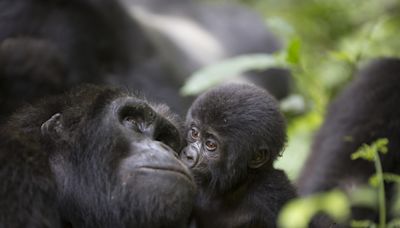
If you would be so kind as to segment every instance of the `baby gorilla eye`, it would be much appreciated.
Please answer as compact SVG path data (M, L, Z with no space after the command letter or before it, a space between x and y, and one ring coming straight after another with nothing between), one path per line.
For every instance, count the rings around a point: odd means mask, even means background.
M191 128L189 133L191 138L195 140L199 139L200 135L199 131L195 128Z
M211 140L207 140L205 143L206 148L207 150L212 152L216 150L217 148L217 143L215 141Z

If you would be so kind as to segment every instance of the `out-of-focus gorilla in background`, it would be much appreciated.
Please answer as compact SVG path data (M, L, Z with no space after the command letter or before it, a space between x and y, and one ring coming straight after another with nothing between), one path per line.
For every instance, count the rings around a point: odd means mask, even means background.
M240 5L224 3L203 3L193 0L173 0L166 3L162 0L122 0L154 43L167 65L171 67L178 82L184 82L190 74L202 67L214 63L223 59L249 53L271 53L281 49L281 44L267 28L263 19L254 12ZM290 73L285 70L275 68L259 72L248 72L238 79L251 82L265 88L278 99L284 98L289 94L290 86Z
M30 0L5 0L0 2L0 102L2 109L0 116L4 118L24 102L29 102L43 96L56 94L78 84L83 82L118 85L151 93L151 97L158 98L162 101L171 101L173 108L177 109L183 105L179 101L178 84L168 78L169 74L157 62L157 55L151 44L135 22L117 1L101 0L92 1L88 0L64 0L52 1Z
M53 1L31 0L5 0L0 2L0 104L2 108L0 115L0 121L24 102L30 102L40 97L55 94L83 82L118 85L142 92L148 99L166 103L175 111L182 114L190 104L191 98L180 96L179 91L188 75L201 67L227 57L248 53L269 53L279 49L279 44L266 29L262 19L244 7L225 4L221 5L211 5L182 0L164 2L153 0L139 2L135 0L124 0L122 6L118 0L61 0ZM266 88L279 99L288 93L289 79L287 71L275 70L267 71L268 76L253 73L246 78Z
M388 153L380 156L381 161L384 172L400 174L400 141L399 137L400 129L400 59L385 58L373 62L361 70L359 74L329 107L325 121L315 138L312 147L312 151L306 163L298 181L298 189L301 196L329 190L338 187L345 190L351 190L357 185L366 185L369 179L375 172L374 163L363 159L351 160L351 154L364 144L370 144L381 137L389 139ZM354 207L352 213L353 219L363 219L378 220L378 212L366 208ZM385 186L387 204L391 205L395 191L394 186L388 182Z

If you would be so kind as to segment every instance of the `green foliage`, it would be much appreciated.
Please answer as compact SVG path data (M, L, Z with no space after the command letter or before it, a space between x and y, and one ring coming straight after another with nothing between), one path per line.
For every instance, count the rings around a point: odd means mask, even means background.
M291 70L295 83L294 95L282 102L281 107L283 111L292 110L294 106L302 106L296 114L288 117L288 127L289 141L283 157L277 161L276 166L285 170L291 179L296 178L310 148L310 143L316 130L323 121L327 105L343 88L352 78L358 70L366 61L379 57L400 57L400 8L400 0L337 0L333 1L315 0L237 0L257 10L265 16L267 26L279 37L283 40L286 48L279 53L271 56L272 64L262 64L263 69L279 63ZM294 201L288 204L280 216L279 225L283 227L305 227L312 215L323 209L338 211L343 213L342 219L349 213L348 204L365 206L374 208L379 207L380 219L378 225L370 221L352 221L352 227L400 227L400 220L385 221L386 215L384 181L398 183L400 176L388 173L383 173L379 155L387 153L388 139L381 139L369 145L364 145L352 155L352 159L364 159L375 163L376 173L370 179L370 187L361 187L351 191L348 200L340 191L336 197L339 205L329 203L323 200L324 194ZM202 89L225 80L252 68L251 64L243 64L235 61L220 68L222 72L215 71L211 74L207 73L198 78L196 82L191 82L195 89L200 87L204 80L214 80L213 82L202 87ZM398 197L395 197L392 211L395 215L400 216L400 187L398 187ZM224 78L217 75L221 74L228 75ZM351 136L345 139L351 141ZM197 91L189 88L188 91Z
M265 15L268 26L286 42L286 53L290 53L290 50L294 45L298 58L293 61L286 59L289 65L296 83L296 96L303 97L306 105L306 112L300 115L291 117L288 122L289 138L288 146L282 159L278 160L277 166L286 170L291 178L295 178L309 149L313 133L323 120L326 108L331 100L352 78L355 73L368 60L379 57L400 57L400 40L398 36L400 32L400 0L342 0L330 1L308 0L241 0L241 2L248 4ZM400 227L398 219L386 223L385 219L386 215L385 207L384 182L398 182L399 176L382 172L379 155L387 153L387 139L381 139L370 145L364 145L353 155L351 159L365 159L374 163L377 171L370 179L371 188L363 187L350 192L350 199L352 204L373 207L379 206L380 217L379 226L369 221L353 221L352 226L358 227ZM306 219L312 212L308 205L299 206L298 213L292 214L293 218ZM393 212L400 217L400 187L398 187L398 195L395 199ZM298 47L292 43L294 38L298 41ZM282 108L287 109L287 104L283 103ZM289 215L285 220L293 220ZM293 222L294 227L300 227ZM345 140L352 140L350 136Z
M374 209L376 209L379 201L378 196L377 190L367 185L361 185L363 186L358 186L347 193L349 197L351 205L354 206L366 207Z
M373 161L375 165L376 173L374 177L369 181L372 183L378 188L379 214L379 223L378 228L382 228L386 227L386 202L384 184L384 178L383 171L379 156L379 153L386 154L388 150L387 146L389 142L388 139L382 138L384 139L379 139L375 141L370 145L364 144L354 153L350 156L353 160L358 159L363 159L369 161ZM389 176L393 179L396 180L396 176Z
M280 214L278 220L278 227L308 227L309 222L313 216L319 212L325 212L337 221L342 221L346 220L350 212L350 206L348 202L348 199L344 193L338 190L334 190L321 194L317 194L309 197L301 198L290 201L283 209Z
M391 221L387 224L387 228L396 228L400 227L400 219L395 219Z
M396 37L400 30L400 16L396 15L393 16L389 15L381 15L375 20L367 22L361 26L355 32L341 40L339 43L339 48L338 53L343 53L338 55L339 57L347 56L342 60L355 64L360 60L382 56L393 57L400 57L399 51L400 49L400 45Z
M216 64L206 67L196 72L188 78L188 79L181 91L182 95L191 95L200 93L209 88L215 85L238 76L243 73L250 70L261 70L273 67L285 67L285 63L279 57L275 55L261 54L250 54L237 57L222 61Z
M286 170L291 178L296 178L310 147L312 136L323 120L327 105L343 88L351 79L360 66L370 59L385 56L400 56L400 40L398 36L400 32L400 0L337 0L333 1L315 0L236 0L249 6L265 16L266 26L276 34L283 42L285 48L281 52L266 58L262 62L261 66L257 63L241 63L242 59L227 60L227 63L214 68L206 68L196 73L196 80L192 77L181 91L185 94L195 94L253 68L262 69L282 64L291 70L295 83L294 94L289 101L284 101L281 107L283 111L300 110L288 116L289 142L283 157L278 161L277 166ZM300 101L302 107L298 108Z
M351 227L354 228L377 228L377 225L374 223L368 220L362 220L354 221L354 219L351 223ZM400 219L394 219L385 226L387 228L396 228L400 227Z
M392 210L393 214L399 217L400 217L400 184L399 182L396 186L396 193L394 201Z
M367 220L354 220L352 221L351 222L351 227L354 228L375 228L377 227L376 224L371 221Z
M376 158L376 156L379 152L383 154L386 154L388 150L387 147L388 143L388 139L384 138L383 139L379 139L374 142L370 145L364 144L355 152L351 155L352 160L360 159L361 158L365 160L372 161L373 161L380 158Z
M296 38L291 39L286 49L283 53L284 53L286 62L293 65L299 65L300 63L300 56L301 46L301 42L299 38L295 37Z
M281 52L276 54L250 54L223 60L218 63L208 66L193 73L187 80L180 92L184 95L192 95L200 93L211 87L224 82L227 80L232 79L250 70L265 70L269 68L276 67L287 68L291 65L299 64L300 60L300 48L301 44L298 38L290 40L288 47Z
M365 220L351 220L351 227L367 227L374 228L395 227L400 224L400 220L396 220L386 223L386 213L384 181L400 183L400 176L395 174L387 173L383 173L379 157L379 153L386 154L388 151L388 140L383 138L372 142L370 145L364 144L355 152L351 155L352 159L363 159L375 163L376 174L371 177L370 181L371 185L377 189L377 191L369 187L359 187L349 192L348 197L341 190L334 190L330 192L318 194L309 197L293 200L287 204L281 212L278 222L280 227L306 227L309 222L314 215L322 211L328 214L338 222L342 222L346 220L350 214L350 205L366 206L374 208L378 202L379 208L379 224L375 224L373 221ZM393 211L400 212L400 202L397 198Z
M393 182L400 183L400 175L398 175L390 173L383 173L382 176L384 180L384 181L389 182ZM377 174L374 174L369 180L370 185L374 187L378 187L379 183L379 178Z
M287 173L290 179L296 179L305 160L307 152L310 150L310 142L313 137L312 129L316 129L322 121L322 116L318 113L314 111L298 117L293 119L292 120L289 126L288 131L289 138L288 139L289 142L285 150L283 157L278 160L275 165L278 168L284 169Z

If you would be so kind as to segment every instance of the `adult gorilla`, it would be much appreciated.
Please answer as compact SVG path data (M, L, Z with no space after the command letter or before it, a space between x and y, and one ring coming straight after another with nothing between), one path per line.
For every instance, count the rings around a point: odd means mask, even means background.
M351 160L351 154L365 143L369 144L380 138L385 138L389 139L388 154L380 156L384 172L399 174L400 150L399 138L400 126L400 59L384 58L373 62L361 71L355 79L338 97L330 106L324 123L316 136L312 148L312 152L306 163L298 181L299 193L303 195L324 191L337 187L350 191L356 185L367 184L368 180L375 172L374 163L363 160ZM374 220L378 217L376 212L362 208L353 208L353 218ZM387 201L390 205L395 191L393 186L388 183L385 188Z
M194 192L194 184L189 172L177 158L176 151L180 150L182 140L175 117L165 105L151 105L144 100L116 89L104 88L92 86L85 87L73 90L65 95L44 100L36 105L27 107L14 114L0 132L0 177L1 181L0 194L0 227L184 227L190 214Z
M122 86L141 91L150 99L160 101L169 105L173 111L184 114L191 103L191 98L180 96L179 90L188 76L199 68L226 58L248 53L272 53L280 48L279 42L265 27L263 19L253 12L244 7L229 4L213 5L184 0L165 1L159 0L56 0L52 1L34 0L1 0L0 8L0 123L24 102L32 102L42 97L58 94L82 82ZM278 98L284 98L290 91L290 77L287 71L280 69L271 69L264 72L247 72L243 80L249 80L267 89ZM127 11L127 7L134 12L133 17Z
M81 83L91 83L123 86L142 91L154 100L169 101L169 105L177 111L182 104L178 92L179 86L168 75L158 62L157 55L151 44L136 23L116 0L59 0L53 1L31 0L5 0L0 2L0 107L0 122L25 102L32 102L42 97L58 94Z

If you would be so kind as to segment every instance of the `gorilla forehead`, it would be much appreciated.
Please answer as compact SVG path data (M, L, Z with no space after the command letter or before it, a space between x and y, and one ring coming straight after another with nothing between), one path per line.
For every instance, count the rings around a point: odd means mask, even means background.
M230 130L240 130L242 131L247 129L252 130L268 127L270 121L275 120L277 116L279 116L276 100L264 90L254 86L245 84L226 84L210 90L202 95L194 102L188 115L204 124L210 125L213 128L218 131L220 129L225 131Z
M178 117L173 113L170 110L168 106L161 104L153 104L149 102L140 96L136 94L131 93L127 91L124 91L119 88L106 87L102 87L93 85L82 85L70 91L67 95L67 99L62 102L62 106L63 110L58 109L57 112L64 111L64 115L68 117L83 117L81 116L86 115L90 118L101 115L108 106L120 101L125 100L131 101L131 102L136 104L140 103L145 104L149 106L156 112L164 117L169 121L173 123L177 122ZM88 113L81 113L85 111L88 111ZM62 99L65 99L65 96L62 96Z
M63 112L64 115L82 116L84 114L93 114L98 113L107 105L113 100L118 97L129 96L129 94L115 88L94 86L95 85L82 85L70 91L64 96L57 97L50 101L45 102L59 104L60 107L53 107L59 112ZM60 99L65 99L61 103ZM82 113L87 111L90 113Z
M26 132L31 132L30 136L36 138L40 138L40 129L36 126L40 126L52 116L56 113L62 113L64 124L71 130L83 127L82 124L86 125L88 124L87 120L94 122L104 117L104 113L114 100L125 97L129 99L145 102L147 102L137 95L131 93L117 88L96 86L94 85L83 85L71 90L67 93L63 95L50 97L39 102L32 106L26 106L10 117L10 121L8 121L8 127L12 128L25 129ZM161 115L164 119L173 124L176 128L180 128L178 122L179 119L177 115L171 112L167 105L160 104L147 104L157 113ZM21 119L29 119L29 122L19 121Z

